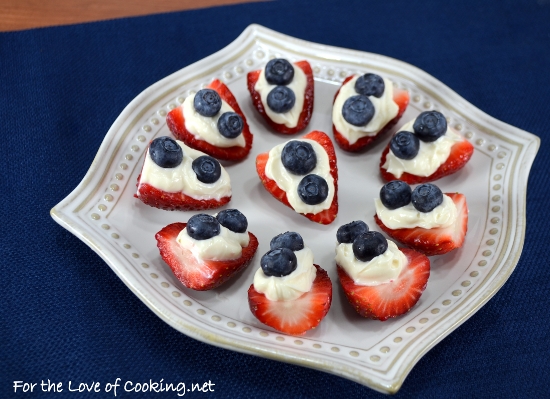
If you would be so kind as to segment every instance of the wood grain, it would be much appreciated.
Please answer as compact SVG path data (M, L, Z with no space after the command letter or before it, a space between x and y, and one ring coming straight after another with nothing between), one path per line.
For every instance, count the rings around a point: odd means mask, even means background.
M131 1L125 0L0 0L0 31L12 31L40 27L62 25L126 17L210 7L214 6L259 1L257 0L135 0Z

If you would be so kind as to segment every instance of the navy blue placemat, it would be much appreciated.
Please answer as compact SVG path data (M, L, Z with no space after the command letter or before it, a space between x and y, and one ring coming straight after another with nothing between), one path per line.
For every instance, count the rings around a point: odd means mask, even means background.
M201 383L211 381L211 392L187 394L192 396L265 398L288 397L383 397L369 388L325 373L225 350L195 341L169 327L141 303L92 250L49 218L49 210L75 188L87 171L109 127L126 105L141 91L158 80L226 46L253 22L295 37L326 44L383 54L411 63L444 82L477 107L496 118L538 135L543 140L529 179L525 244L519 264L507 283L482 309L425 355L413 369L397 396L402 398L507 397L550 397L549 379L550 327L549 217L550 57L550 0L512 1L412 2L403 0L319 2L314 0L257 3L61 27L0 34L0 125L2 132L0 250L2 287L0 294L0 397L114 397L113 393L78 393L68 391L68 384L100 382L101 387L116 381ZM177 397L177 393L126 393L119 387L117 397ZM64 384L62 393L42 393L41 380ZM36 383L33 393L13 390L14 381Z

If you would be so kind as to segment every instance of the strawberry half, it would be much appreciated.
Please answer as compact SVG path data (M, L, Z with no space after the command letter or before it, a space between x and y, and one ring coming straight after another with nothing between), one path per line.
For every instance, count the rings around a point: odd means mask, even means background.
M368 286L356 285L343 268L337 264L337 271L340 282L348 300L353 307L361 316L382 321L399 316L408 312L418 301L426 287L430 272L430 261L425 255L410 249L400 248L407 258L409 263L401 272L397 279L391 282L374 286Z
M234 96L226 85L215 78L206 88L214 89L225 102L232 107L235 112L240 115L243 120L243 129L242 134L245 140L245 147L236 146L230 147L218 147L203 140L198 139L186 129L182 106L177 107L169 112L166 118L167 124L173 135L190 147L201 151L218 159L233 161L239 161L245 158L248 154L252 146L253 136L250 131L244 114L240 108Z
M330 172L334 180L335 191L333 201L330 208L315 214L301 214L309 219L320 224L331 224L335 219L338 212L338 201L337 197L338 187L338 174L335 151L331 140L326 134L320 131L313 131L301 138L314 140L322 146L328 154L330 167ZM265 173L265 167L269 157L269 152L258 154L256 161L256 169L262 183L268 192L274 197L287 206L293 209L287 198L286 192L281 189L274 180L267 177Z
M445 228L439 228L427 229L418 227L414 228L395 229L391 229L384 225L377 215L374 216L375 221L381 228L385 232L392 238L412 248L429 256L436 255L442 255L462 246L467 232L468 216L468 210L465 195L457 193L444 193L452 199L457 208L458 216L455 224Z
M252 71L247 74L247 83L248 89L251 95L253 104L258 111L272 128L278 132L284 134L294 134L306 128L312 117L314 100L314 82L312 69L308 61L303 60L293 64L298 67L305 73L307 82L304 95L304 104L298 120L297 126L293 128L289 128L283 124L277 124L270 119L265 110L259 93L255 89L256 82L257 82L261 73L261 70Z
M376 138L381 136L392 128L399 120L407 108L409 101L409 95L408 91L395 88L393 90L393 100L399 106L398 115L390 121L374 136L366 136L361 138L351 145L347 138L339 132L333 124L333 132L335 140L340 147L341 148L346 151L353 152L361 151L374 141ZM343 82L341 87L354 77L349 75ZM340 91L339 88L335 95L334 100L335 101Z
M258 240L252 233L248 232L250 239L248 246L243 248L241 257L233 260L221 261L206 260L206 261L197 260L193 254L188 250L181 247L176 240L180 232L186 227L187 223L174 223L165 227L155 235L162 259L169 265L173 273L183 285L191 289L199 291L209 290L218 287L249 264L258 246Z
M291 301L272 301L266 298L264 294L257 292L252 284L248 291L248 299L250 310L259 321L279 331L292 335L301 335L311 329L315 328L327 314L330 308L332 299L332 283L326 271L317 265L313 265L317 268L317 273L314 281L311 290L295 300Z
M386 157L390 149L390 144L389 142L382 154L380 164L380 171L382 176L386 181L401 180L409 184L419 184L434 181L443 177L454 173L464 167L471 157L474 149L473 145L468 140L464 140L456 143L451 147L451 151L446 161L432 174L426 177L418 176L404 172L399 178L392 174L382 167L386 161Z
M172 211L175 210L189 211L213 209L218 208L226 204L231 200L231 196L223 197L219 200L214 199L202 200L196 199L179 192L170 193L154 187L149 184L140 184L140 176L139 174L137 184L138 189L134 197L139 199L146 204L160 209Z

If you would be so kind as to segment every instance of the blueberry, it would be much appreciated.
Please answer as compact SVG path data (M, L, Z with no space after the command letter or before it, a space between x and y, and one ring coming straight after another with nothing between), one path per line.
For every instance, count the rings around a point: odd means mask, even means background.
M286 276L293 272L297 267L297 258L293 251L287 248L276 248L278 249L271 250L262 256L261 261L261 268L266 276L270 276L281 277Z
M277 86L268 93L267 100L267 104L271 110L277 113L283 113L287 112L292 109L295 103L296 98L294 92L289 88L285 86Z
M392 210L408 205L411 201L411 195L412 191L410 187L406 182L399 180L395 180L385 184L380 191L380 199L383 205L387 208Z
M204 183L214 183L220 178L221 174L221 167L219 162L214 158L205 155L197 158L192 162L192 169L196 174L198 180Z
M270 243L270 249L273 250L279 248L287 248L293 251L298 251L304 248L304 243L301 235L295 232L287 232L280 234L273 238Z
M198 240L205 240L211 238L220 234L220 225L217 219L212 216L205 214L198 214L193 216L188 220L186 228L188 235L192 238Z
M377 98L380 98L384 92L385 86L383 79L379 75L368 73L356 79L355 88L356 92L362 95L369 96L373 96Z
M336 235L338 243L353 243L356 237L360 235L369 231L369 229L366 223L362 221L353 221L353 222L340 226L338 230Z
M426 213L431 211L438 206L443 202L443 194L441 190L436 186L430 183L426 183L418 186L413 191L411 196L413 205L418 211Z
M284 147L281 154L281 160L285 168L291 173L297 175L306 175L314 169L317 163L317 157L312 145L310 143L303 141L298 141L294 140L288 142Z
M221 135L225 137L230 139L238 137L241 133L243 129L244 125L243 120L241 116L234 112L224 112L220 117L217 123L217 127Z
M374 115L375 110L372 103L367 96L361 95L357 95L348 98L344 103L342 110L342 114L345 120L349 123L355 126L363 126L367 125Z
M195 94L194 101L194 107L197 112L201 115L207 117L211 117L216 115L220 110L222 105L222 101L219 95L215 90L209 89L202 89Z
M388 246L387 241L381 233L374 231L370 231L357 236L353 242L352 247L355 257L359 260L365 262L372 260L373 258L382 254L387 250Z
M424 111L416 119L413 125L414 132L418 137L421 140L425 142L432 142L444 135L447 129L447 121L443 114L437 111Z
M390 148L395 156L401 159L409 160L414 158L418 154L419 150L419 141L418 137L414 134L410 132L406 131L402 131L394 135L390 143Z
M328 185L325 179L315 174L311 174L304 177L300 182L298 186L298 194L304 203L311 205L315 205L323 202L328 196Z
M149 154L154 163L163 168L173 168L181 164L183 157L183 153L182 149L175 140L166 136L165 136L154 139L149 146Z
M285 59L273 59L268 62L265 68L265 77L268 83L275 85L286 85L290 83L293 79L294 75L294 67Z
M236 209L227 209L222 211L217 214L216 218L221 225L232 231L236 233L242 233L246 232L248 225L247 218L241 212Z

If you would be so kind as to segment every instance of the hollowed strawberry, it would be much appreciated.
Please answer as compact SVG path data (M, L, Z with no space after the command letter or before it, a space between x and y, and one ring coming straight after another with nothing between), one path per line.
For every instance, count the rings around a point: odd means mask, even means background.
M218 147L196 137L186 129L182 106L177 107L170 111L166 118L167 124L171 132L180 140L190 147L201 151L218 159L233 161L239 161L245 158L248 154L252 146L253 136L250 131L244 114L240 108L234 96L226 85L215 78L206 88L214 89L226 103L231 106L236 113L241 116L243 123L243 127L242 134L245 140L245 147L236 146L228 147Z
M400 274L394 281L376 286L364 286L355 284L343 268L337 264L339 280L349 302L352 306L361 316L382 321L399 316L406 313L417 303L426 287L430 272L430 261L425 255L410 249L400 248L407 258L409 264L404 267Z
M187 223L173 223L160 230L155 236L161 257L170 267L173 273L183 285L194 290L201 291L209 290L218 287L248 265L252 259L258 247L258 240L252 233L248 232L250 239L248 246L243 248L241 257L233 260L221 261L206 260L202 261L197 259L190 251L182 247L176 240L180 232L186 227Z
M397 241L429 256L436 255L442 255L462 246L464 241L467 230L468 218L468 210L465 195L457 193L446 193L453 201L457 208L458 214L456 222L451 226L444 228L436 228L428 229L417 227L413 228L395 229L391 229L384 225L377 215L373 216L376 222L384 232Z
M443 177L454 173L463 168L470 159L473 153L474 147L470 142L464 139L464 140L456 143L451 147L451 151L447 159L435 172L430 175L425 177L419 176L404 172L399 178L388 172L383 167L390 149L390 144L387 145L382 154L380 162L380 171L382 176L386 181L397 180L402 180L409 184L419 184L434 181Z
M318 131L314 131L302 137L304 139L308 139L317 141L324 148L328 155L330 167L330 172L334 180L334 187L335 191L332 203L330 208L315 214L302 214L309 219L320 224L329 224L335 220L338 212L338 201L337 197L338 185L338 175L335 150L331 140L325 133ZM265 167L269 158L269 152L258 154L256 161L256 169L262 183L266 189L271 195L290 208L293 208L288 201L286 193L280 188L275 181L267 177L265 173Z
M309 63L305 60L294 63L295 66L300 68L305 73L307 82L304 95L304 101L303 108L300 114L297 125L296 127L290 128L282 124L275 123L267 114L261 99L260 93L255 90L255 86L260 76L261 70L252 71L247 74L247 86L252 98L253 105L272 128L276 131L283 134L294 134L301 131L306 128L312 116L314 100L314 85L313 72Z
M333 124L333 132L336 143L345 151L356 152L363 150L377 138L381 136L392 128L399 120L407 108L409 101L409 95L408 91L395 88L393 90L393 100L399 106L398 114L390 121L375 135L362 137L354 143L350 144L347 138L343 134L339 132ZM342 86L354 77L350 76L343 81ZM334 100L335 101L340 91L339 88L335 95Z
M301 335L318 326L321 321L326 315L330 309L332 298L332 283L326 271L317 265L313 265L317 268L317 273L314 281L311 290L295 300L289 301L272 301L267 299L265 295L256 291L252 284L248 291L248 298L250 310L259 321L279 331L292 335Z

